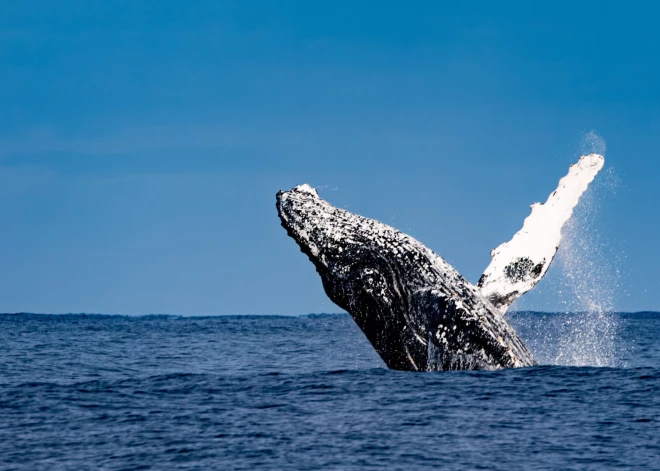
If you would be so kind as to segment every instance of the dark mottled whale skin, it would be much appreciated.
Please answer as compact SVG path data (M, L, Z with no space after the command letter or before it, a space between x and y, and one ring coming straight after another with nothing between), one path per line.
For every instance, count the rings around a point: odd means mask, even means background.
M423 371L493 369L531 366L535 363L531 353L500 312L452 267L440 257L415 239L389 226L335 207L320 198L314 189L305 184L277 194L277 208L283 226L313 263L321 277L325 291L332 301L349 312L388 367L395 370Z

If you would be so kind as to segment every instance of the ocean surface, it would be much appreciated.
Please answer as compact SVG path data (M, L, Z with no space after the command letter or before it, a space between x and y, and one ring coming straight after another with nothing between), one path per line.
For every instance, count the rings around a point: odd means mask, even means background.
M660 313L618 314L544 314L524 312L511 314L511 321L542 364L536 367L492 372L415 373L388 371L348 315L203 317L64 315L0 315L0 470L168 469L231 470L493 469L497 470L570 469L660 469Z

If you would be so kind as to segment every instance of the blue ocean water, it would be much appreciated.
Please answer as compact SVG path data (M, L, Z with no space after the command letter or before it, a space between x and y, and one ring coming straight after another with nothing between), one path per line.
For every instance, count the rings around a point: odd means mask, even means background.
M483 372L414 373L387 370L348 315L199 317L62 315L0 315L0 468L9 470L106 469L263 469L267 470L366 469L660 469L660 314L559 314L513 313L511 320L543 365L524 369Z

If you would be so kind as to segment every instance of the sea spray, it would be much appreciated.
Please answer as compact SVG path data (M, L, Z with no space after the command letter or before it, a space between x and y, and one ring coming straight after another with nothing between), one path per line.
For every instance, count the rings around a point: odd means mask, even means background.
M557 257L557 268L562 276L560 296L566 312L577 313L572 315L566 315L558 336L558 352L552 363L565 365L586 366L616 366L621 355L617 351L617 333L619 329L619 318L613 314L617 293L620 289L620 258L606 240L602 231L599 217L603 202L602 192L613 192L616 180L611 169L604 173L604 177L584 198L574 217L566 226L563 241Z
M577 157L594 153L605 156L606 150L606 141L598 134L593 130L589 130L591 131L585 132L578 146L578 153Z

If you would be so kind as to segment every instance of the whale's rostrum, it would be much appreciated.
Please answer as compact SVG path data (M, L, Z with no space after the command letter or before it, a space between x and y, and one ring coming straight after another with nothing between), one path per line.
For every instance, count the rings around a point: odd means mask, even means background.
M469 369L493 369L530 366L535 363L532 355L515 331L504 319L503 313L513 300L535 285L547 270L556 250L547 249L548 242L544 239L544 263L538 271L537 252L527 254L516 241L520 231L509 244L514 249L493 251L493 260L481 280L480 287L472 285L442 258L415 239L383 223L357 215L331 205L319 197L316 191L308 185L300 185L286 192L277 193L277 207L282 225L312 262L321 277L324 289L331 300L350 314L389 368L401 370L424 371ZM568 218L579 197L593 177L569 179L571 172L544 206L557 206L561 215L553 218L546 217L548 224L558 231ZM536 264L529 269L526 257Z

